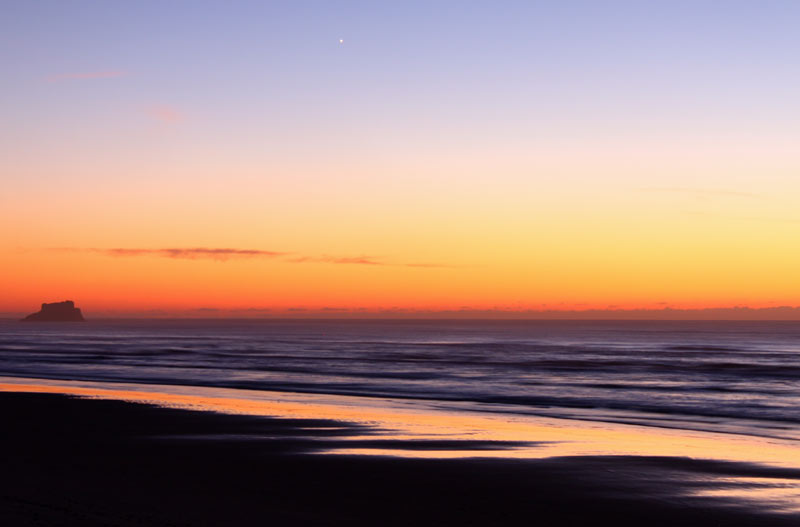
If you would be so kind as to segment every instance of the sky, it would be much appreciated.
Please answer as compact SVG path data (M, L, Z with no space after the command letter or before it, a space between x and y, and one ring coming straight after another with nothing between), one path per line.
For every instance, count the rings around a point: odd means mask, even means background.
M44 302L72 299L88 313L342 313L641 309L798 306L800 295L800 3L793 1L591 1L459 2L31 1L4 0L0 28L0 313L28 312Z

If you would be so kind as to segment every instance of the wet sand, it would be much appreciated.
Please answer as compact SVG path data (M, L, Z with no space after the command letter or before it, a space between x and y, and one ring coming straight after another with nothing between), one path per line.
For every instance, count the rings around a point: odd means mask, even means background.
M727 462L723 451L714 459L667 455L634 455L622 444L616 455L569 455L513 456L522 452L548 451L556 441L541 428L530 428L526 437L514 426L501 434L443 434L436 426L441 416L401 408L396 412L427 424L424 433L386 430L387 419L346 419L348 415L370 415L373 407L330 405L341 412L322 411L303 397L283 403L305 408L266 417L263 405L233 404L230 400L143 392L113 396L96 389L4 384L1 392L3 471L0 486L0 523L6 525L580 525L613 522L618 525L674 526L679 525L798 525L799 517L790 503L800 479L800 470L787 463L744 462L737 453ZM569 444L579 426L563 425L562 443ZM585 425L602 436L626 429ZM207 411L215 404L227 404L236 414ZM666 443L676 443L676 436L667 434ZM83 396L35 391L70 392ZM188 410L194 404L203 410Z

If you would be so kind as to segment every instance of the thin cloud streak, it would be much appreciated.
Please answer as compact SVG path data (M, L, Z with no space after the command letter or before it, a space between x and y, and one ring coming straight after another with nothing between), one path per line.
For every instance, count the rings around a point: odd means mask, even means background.
M175 259L204 259L225 260L233 258L249 258L260 257L273 258L285 255L286 253L271 251L247 249L219 248L169 248L152 250L132 249L125 249L117 248L108 250L109 254L116 256L134 256L143 252Z
M409 263L405 264L400 264L405 267L416 268L450 268L448 269L463 267L461 266L449 265L445 264L429 263Z
M759 199L764 197L759 194L748 192L723 189L699 189L684 187L650 187L638 189L645 192L668 193L690 194L697 196L709 196L732 197L737 197Z
M729 215L725 214L719 214L703 211L686 211L686 214L711 218L730 220L743 221L789 224L796 224L800 223L800 219L781 217L746 216Z
M324 255L320 257L313 257L305 256L293 258L287 261L294 263L325 263L351 265L387 266L394 267L423 268L454 268L458 266L434 263L391 263L382 261L374 257L367 256L345 257L337 257Z
M276 259L282 262L299 264L308 263L315 263L347 265L386 266L416 268L452 268L456 266L433 263L390 263L382 261L374 257L364 255L356 256L333 256L329 255L315 256L292 256L293 252L288 252L254 249L220 248L197 247L187 248L78 248L63 247L47 249L54 252L79 253L92 253L115 257L160 257L174 259L192 260L207 259L218 261L225 261L233 259L265 258Z
M324 255L320 257L315 257L305 256L293 258L287 261L294 263L322 263L345 264L383 266L388 264L378 261L371 257L366 256L346 257L337 257Z
M50 83L69 80L105 79L108 78L116 78L126 76L129 74L124 71L98 71L96 72L70 73L59 74L50 76L46 79Z
M232 259L259 258L276 258L290 254L283 252L251 249L217 248L193 247L195 248L162 248L156 249L134 248L110 248L106 249L96 248L55 248L50 250L61 252L83 252L103 254L108 256L121 257L154 256L175 259L185 259L189 260L208 259L219 261L224 261Z
M183 121L185 118L184 114L173 106L165 105L155 105L147 108L146 111L147 115L160 122L167 124L174 124Z

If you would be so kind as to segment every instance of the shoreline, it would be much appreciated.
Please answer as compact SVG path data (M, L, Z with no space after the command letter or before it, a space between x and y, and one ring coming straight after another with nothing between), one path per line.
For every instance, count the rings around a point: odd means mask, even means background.
M9 391L37 393L50 393L127 401L179 409L279 418L322 418L357 424L363 427L381 430L385 436L408 440L423 440L444 436L456 441L480 437L486 441L515 443L515 449L499 449L495 457L536 458L592 455L598 454L652 456L686 456L694 458L769 464L786 468L800 469L800 442L797 438L731 431L664 426L569 415L562 416L515 412L500 405L485 405L486 410L477 410L474 405L452 401L242 389L187 385L48 379L0 376L0 392ZM453 451L449 457L467 457L462 449ZM385 453L392 456L403 455L399 448ZM370 454L374 452L349 450L345 453ZM480 451L483 457L491 455L491 451ZM437 457L446 457L446 452L440 450ZM536 447L524 448L528 441Z
M0 384L7 383L35 386L50 386L54 392L58 386L73 386L112 391L123 391L120 387L132 387L137 391L147 391L190 394L207 392L224 394L222 398L248 398L255 394L258 401L263 398L314 401L364 401L368 406L370 401L391 402L395 405L425 408L440 408L450 412L513 416L534 419L550 419L596 423L610 426L625 425L690 433L694 432L753 437L766 440L791 441L800 442L800 429L795 421L770 419L734 418L712 414L696 414L664 413L606 408L589 408L570 406L541 406L499 402L487 402L468 399L442 399L408 396L399 394L379 395L276 388L266 389L204 384L154 383L145 380L107 379L96 380L63 378L58 376L30 377L0 373Z
M446 525L527 523L541 517L554 526L608 519L620 525L703 525L713 521L726 525L794 525L800 518L800 448L776 441L688 431L684 433L629 425L455 412L389 400L255 392L245 399L241 390L161 386L127 385L125 390L98 387L97 383L0 379L0 407L13 425L2 437L10 468L0 499L1 517L21 518L20 503L40 503L37 514L56 514L53 508L90 515L81 522L91 526L90 510L99 498L110 506L102 525L131 512L130 498L154 516L152 520L137 516L136 524L225 525L233 507L242 510L242 524L258 523L272 516L276 524L364 525L377 523ZM187 495L165 506L163 495L177 489ZM70 496L72 506L46 501ZM396 511L396 518L380 517L383 508ZM507 514L504 520L493 521L491 514Z

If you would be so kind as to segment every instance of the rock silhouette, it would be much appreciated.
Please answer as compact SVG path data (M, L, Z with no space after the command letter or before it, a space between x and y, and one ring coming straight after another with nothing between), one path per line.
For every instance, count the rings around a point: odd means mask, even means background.
M84 321L80 308L75 308L74 301L67 301L52 303L43 303L39 312L29 315L21 320L24 322L59 322L63 321L67 322Z

